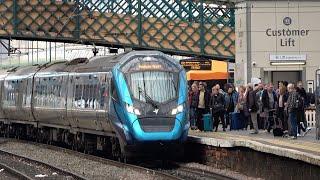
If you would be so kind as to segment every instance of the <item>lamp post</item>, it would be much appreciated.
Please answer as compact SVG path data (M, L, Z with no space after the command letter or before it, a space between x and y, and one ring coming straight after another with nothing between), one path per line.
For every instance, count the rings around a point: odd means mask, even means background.
M316 71L316 89L315 93L316 103L316 139L319 140L320 140L320 69L319 69L317 70Z

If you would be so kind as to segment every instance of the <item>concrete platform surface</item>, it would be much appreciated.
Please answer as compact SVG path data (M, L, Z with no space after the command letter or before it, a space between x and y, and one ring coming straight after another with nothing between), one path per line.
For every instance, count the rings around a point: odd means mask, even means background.
M294 140L282 137L274 137L272 133L269 133L265 131L260 131L259 134L250 134L250 130L229 131L223 132L221 129L217 132L200 132L193 130L189 130L189 136L188 140L192 142L219 147L245 147L250 148L257 151L268 153L303 161L315 165L320 166L320 141L315 139L315 129L313 129L307 134L303 137L298 137L298 139Z

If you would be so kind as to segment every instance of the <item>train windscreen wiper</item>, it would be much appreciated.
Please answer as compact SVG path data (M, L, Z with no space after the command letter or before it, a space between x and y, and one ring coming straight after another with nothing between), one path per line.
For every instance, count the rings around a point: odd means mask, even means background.
M147 103L151 104L154 108L158 108L158 104L143 90L142 89L141 87L138 87L139 93L142 93L145 98Z

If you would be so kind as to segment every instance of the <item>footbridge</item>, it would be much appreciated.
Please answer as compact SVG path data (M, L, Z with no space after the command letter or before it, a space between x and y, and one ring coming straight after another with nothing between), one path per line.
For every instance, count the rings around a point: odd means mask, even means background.
M100 45L112 47L125 47L135 49L154 49L173 54L197 56L221 59L233 60L235 53L234 8L234 4L228 1L190 0L61 0L0 0L0 38L11 39L37 40L89 44Z

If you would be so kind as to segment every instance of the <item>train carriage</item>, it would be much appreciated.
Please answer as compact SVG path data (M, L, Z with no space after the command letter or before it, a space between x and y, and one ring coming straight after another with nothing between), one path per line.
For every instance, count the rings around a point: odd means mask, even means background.
M1 107L7 120L10 125L1 124L8 129L15 127L17 123L22 127L25 122L34 123L33 128L37 134L29 135L25 133L19 133L29 136L37 137L49 141L62 141L74 147L87 150L94 149L108 150L115 156L123 156L143 154L142 150L146 150L147 145L163 145L173 144L180 146L186 139L189 126L187 119L187 90L184 70L177 62L170 57L158 51L136 51L115 56L103 57L95 57L89 60L80 58L69 62L65 62L20 68L12 72L3 72L1 81L2 85Z

